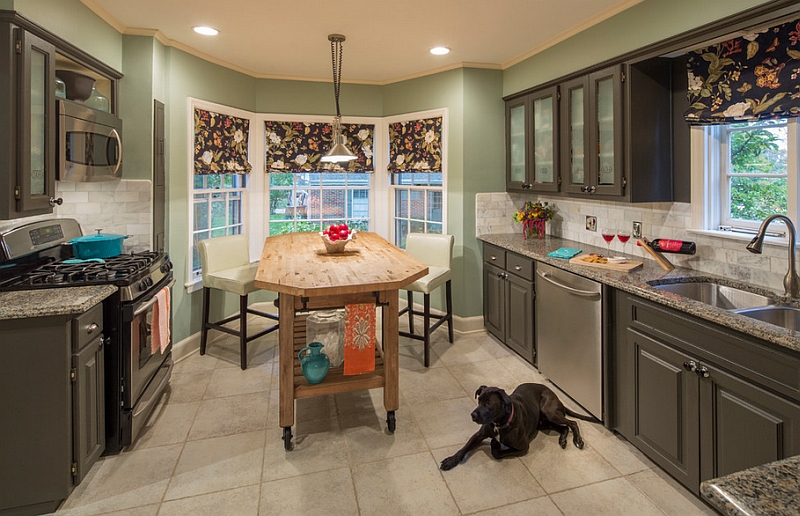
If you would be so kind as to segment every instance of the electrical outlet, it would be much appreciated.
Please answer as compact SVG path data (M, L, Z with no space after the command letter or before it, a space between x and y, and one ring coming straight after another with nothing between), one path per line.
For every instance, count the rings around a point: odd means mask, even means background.
M635 220L632 224L632 235L634 239L638 239L642 238L642 223Z
M597 220L595 216L586 216L585 220L586 220L585 224L586 230L596 232L597 228Z

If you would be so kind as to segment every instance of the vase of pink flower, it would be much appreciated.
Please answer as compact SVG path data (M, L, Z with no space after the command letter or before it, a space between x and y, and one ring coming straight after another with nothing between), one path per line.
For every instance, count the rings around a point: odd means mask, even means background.
M547 202L535 201L537 202L527 201L524 206L516 211L513 216L514 220L522 224L523 238L534 237L539 239L544 238L545 234L546 222L554 217L554 208Z

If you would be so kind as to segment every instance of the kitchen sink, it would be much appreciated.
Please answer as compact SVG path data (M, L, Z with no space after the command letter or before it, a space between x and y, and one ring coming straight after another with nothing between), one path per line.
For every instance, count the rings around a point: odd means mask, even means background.
M775 304L776 301L766 296L730 286L723 285L710 281L686 282L651 285L657 289L675 294L720 308L729 310L733 310L763 307Z
M796 331L800 330L800 309L786 306L768 306L764 307L736 310L735 312L752 318L791 330Z

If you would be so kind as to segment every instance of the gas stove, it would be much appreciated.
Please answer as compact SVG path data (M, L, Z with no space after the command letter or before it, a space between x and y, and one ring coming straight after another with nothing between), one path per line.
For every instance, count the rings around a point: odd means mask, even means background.
M85 286L110 284L119 287L121 301L132 301L143 295L154 285L170 274L172 264L167 254L147 251L119 255L111 258L82 260L72 258L70 240L82 235L79 227L73 219L59 219L33 223L0 235L0 249L8 259L0 265L0 290L22 290L46 288Z

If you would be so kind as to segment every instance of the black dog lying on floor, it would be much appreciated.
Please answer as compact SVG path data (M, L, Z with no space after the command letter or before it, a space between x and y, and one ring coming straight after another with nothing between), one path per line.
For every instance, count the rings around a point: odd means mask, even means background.
M540 428L554 428L560 432L559 445L565 449L569 430L573 431L573 443L581 450L584 445L577 422L567 419L566 415L587 421L598 421L593 418L579 414L565 407L554 392L545 385L533 383L525 383L518 386L510 396L502 389L495 387L480 386L474 395L478 398L478 406L471 414L472 420L481 425L480 429L472 436L464 446L453 455L444 459L440 466L442 470L449 470L459 464L467 454L476 448L487 438L491 438L491 455L496 459L512 456L522 456L528 452L530 443Z

